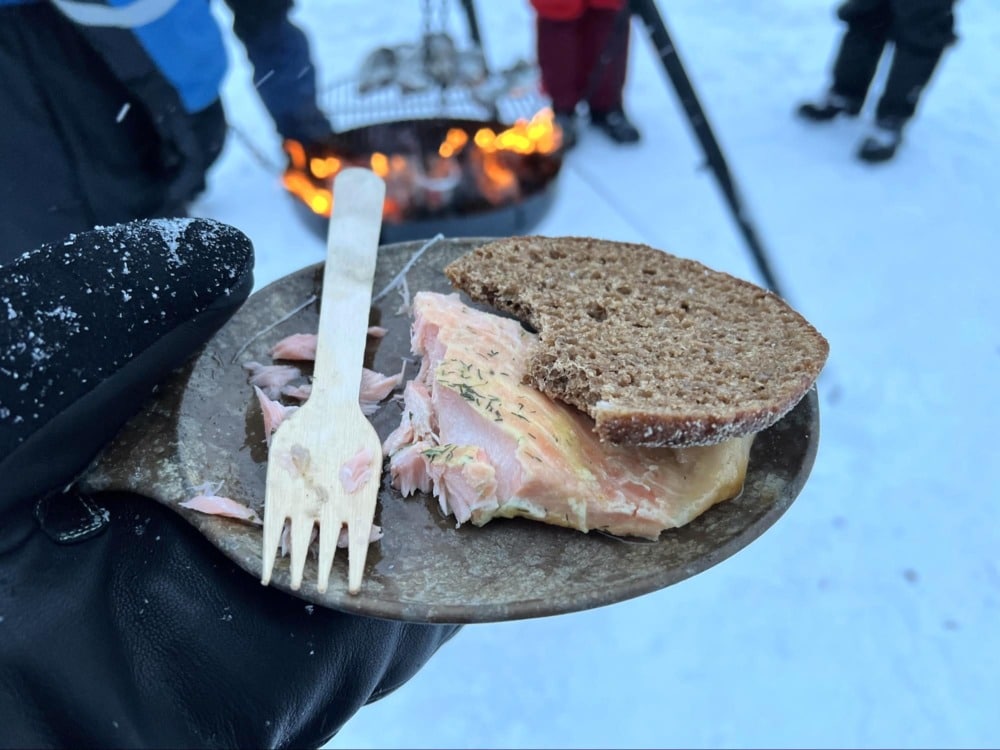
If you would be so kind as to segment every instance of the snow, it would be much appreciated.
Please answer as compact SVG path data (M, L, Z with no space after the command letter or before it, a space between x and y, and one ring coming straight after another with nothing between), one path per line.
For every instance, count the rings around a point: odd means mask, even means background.
M797 100L821 92L839 31L831 0L673 0L659 3L788 298L831 342L831 359L820 381L823 434L812 478L785 517L746 550L706 572L657 593L601 609L546 619L467 627L400 690L359 712L328 747L996 746L1000 741L1000 538L995 481L1000 327L997 299L1000 162L1000 77L995 64L1000 42L1000 4L981 0L957 4L960 43L947 54L895 161L871 168L851 157L870 117L809 127L790 116ZM647 39L634 27L627 105L645 139L635 148L616 147L588 129L564 166L556 204L537 231L646 242L754 281L760 280ZM323 257L323 243L304 223L270 169L240 138L231 137L196 212L240 227L256 244L258 287ZM362 57L376 46L413 40L420 29L420 3L301 0L297 16L310 33L324 82L353 76ZM225 93L230 121L275 164L281 157L277 139L253 87L245 55L235 43ZM532 55L532 19L527 2L479 2L480 21L491 64L502 66ZM453 31L463 33L454 2Z
M168 248L169 254L169 259L175 267L183 265L183 261L178 253L180 239L191 223L191 219L183 218L176 218L172 219L154 219L150 223L153 227L159 231Z

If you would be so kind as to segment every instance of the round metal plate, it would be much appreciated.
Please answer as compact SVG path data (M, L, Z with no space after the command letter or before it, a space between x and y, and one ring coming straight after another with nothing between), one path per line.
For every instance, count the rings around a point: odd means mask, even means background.
M790 414L754 440L744 492L737 498L715 506L687 526L664 532L658 542L635 542L519 520L497 520L482 528L454 526L454 519L442 517L435 500L422 494L405 499L390 487L385 472L376 517L386 536L370 549L362 592L352 596L346 592L346 551L338 552L328 591L320 595L315 588L315 561L310 558L301 591L290 592L287 559L278 561L271 584L311 602L354 613L408 621L472 623L555 615L609 604L664 588L717 564L757 538L783 514L801 490L813 465L819 437L818 399L813 389ZM262 335L257 335L319 293L321 265L295 272L256 292L189 365L176 374L147 409L125 428L89 472L83 483L89 490L120 489L142 493L181 513L224 553L253 576L261 575L261 527L179 508L196 485L222 483L221 493L263 512L266 452L259 408L240 363L249 360L269 362L268 349L286 334L316 331L319 311L313 302ZM366 353L366 365L384 373L395 373L409 357L410 318L401 309L401 296L394 290L372 308L369 322L387 327L389 333ZM409 290L452 291L441 268L486 239L441 240L426 251L406 274ZM374 289L384 288L423 244L412 242L382 247ZM389 399L371 419L383 439L400 421L400 403Z

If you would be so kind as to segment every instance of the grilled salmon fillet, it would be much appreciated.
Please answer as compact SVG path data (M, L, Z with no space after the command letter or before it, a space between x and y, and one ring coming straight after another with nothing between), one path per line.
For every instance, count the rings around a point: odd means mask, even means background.
M656 539L663 530L684 525L716 503L739 494L745 476L752 436L740 437L716 445L685 448L622 447L599 441L589 417L572 407L553 400L523 382L536 337L515 321L463 305L458 295L421 292L414 296L411 349L423 358L418 375L406 385L401 423L383 444L393 484L404 496L419 491L434 494L443 512L480 527L494 518L520 516L583 531L600 530L617 535Z

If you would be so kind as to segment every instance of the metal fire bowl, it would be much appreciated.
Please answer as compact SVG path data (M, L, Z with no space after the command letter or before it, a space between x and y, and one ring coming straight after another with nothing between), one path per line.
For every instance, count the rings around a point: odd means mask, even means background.
M509 236L528 234L541 220L554 202L558 175L562 165L562 152L548 155L537 155L521 158L534 160L538 178L522 185L522 195L516 200L494 205L488 204L484 198L471 206L450 205L436 212L422 211L400 221L385 220L382 225L381 243L390 244L430 238L438 234L451 238ZM348 159L353 163L363 163L375 152L411 156L435 152L450 128L462 128L471 135L481 128L491 128L497 133L511 126L500 122L450 118L429 118L383 122L356 128L338 134L338 141L348 153L362 156ZM319 236L326 238L328 218L315 213L300 199L289 193L300 214Z
M658 542L629 541L594 533L588 534L520 519L494 521L484 527L455 527L454 519L441 516L435 499L422 494L403 499L391 486L384 472L376 520L386 535L370 549L361 594L347 594L346 551L338 552L327 593L316 592L315 558L310 557L301 591L290 591L287 559L278 561L271 584L313 603L362 615L421 622L490 622L553 615L606 605L661 589L712 567L748 545L775 523L799 494L812 468L819 439L818 399L813 389L786 417L754 439L743 493L715 506L684 527L664 532ZM145 410L124 428L82 481L89 491L128 490L150 497L179 513L234 562L255 577L261 576L261 527L179 508L194 486L223 481L222 493L263 512L266 452L260 411L240 363L247 360L268 361L268 350L281 336L318 329L317 304L309 305L262 336L255 336L320 292L323 268L316 264L284 277L254 294L193 361L171 378ZM384 373L398 372L409 350L410 321L393 290L370 310L370 323L385 326L389 333L366 353L366 365ZM407 273L410 290L451 291L442 269L448 262L486 242L480 238L435 242ZM376 291L388 284L422 245L416 242L381 247L375 284ZM383 440L400 421L401 404L389 399L371 419Z

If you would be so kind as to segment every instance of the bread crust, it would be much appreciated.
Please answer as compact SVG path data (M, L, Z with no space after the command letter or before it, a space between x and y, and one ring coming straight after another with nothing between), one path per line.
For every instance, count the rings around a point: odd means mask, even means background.
M829 354L828 341L809 323L776 295L738 278L645 245L578 237L526 237L505 238L483 246L449 264L444 270L451 283L474 300L515 316L539 334L526 378L538 389L589 414L601 439L620 444L679 447L710 444L764 430L790 411L814 384Z

